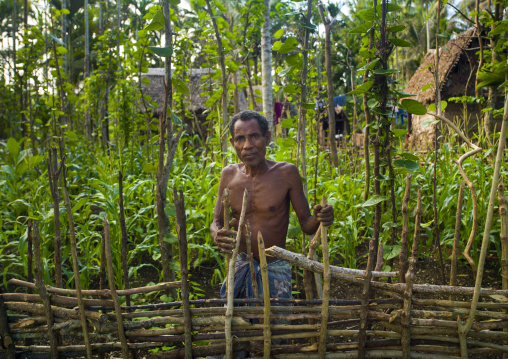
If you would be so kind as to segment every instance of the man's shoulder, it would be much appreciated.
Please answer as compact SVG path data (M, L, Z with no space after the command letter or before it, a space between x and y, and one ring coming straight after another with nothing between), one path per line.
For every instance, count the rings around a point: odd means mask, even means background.
M279 162L273 161L269 161L269 164L272 169L284 175L290 175L288 176L294 175L298 175L298 171L297 167L293 164L288 162L283 161Z
M235 174L239 171L239 164L230 164L228 165L222 169L221 177L229 176L233 176Z

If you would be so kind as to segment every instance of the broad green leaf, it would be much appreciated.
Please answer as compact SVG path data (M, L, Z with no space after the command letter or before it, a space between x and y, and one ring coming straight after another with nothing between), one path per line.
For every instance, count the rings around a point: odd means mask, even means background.
M164 208L164 212L170 217L172 217L176 216L176 209L174 204L169 204Z
M386 69L378 68L373 71L374 74L378 74L382 75L389 74L399 73L400 71L396 69Z
M148 48L154 53L159 56L162 57L168 57L172 56L173 51L173 47L172 46L166 47L159 47L149 46Z
M347 95L357 95L362 94L368 92L373 85L374 83L374 81L370 80L372 81L368 81L363 84L359 86L354 90L347 93Z
M402 7L398 5L390 3L387 3L386 6L386 10L387 14L389 12L399 11L402 10ZM377 5L377 7L376 8L379 15L380 17L382 13L382 5Z
M380 17L381 14L379 13L375 14L375 12L374 8L368 8L370 9L365 9L358 12L357 11L357 16L366 21L373 21Z
M280 28L282 29L277 30L274 35L275 40L276 39L279 39L284 33L284 28Z
M350 34L361 34L365 33L371 29L373 24L373 22L372 21L368 21L351 30L349 33Z
M222 5L220 1L215 0L214 2L218 9L222 12L227 12L227 9Z
M20 144L12 137L7 140L7 148L11 157L14 161L17 161L20 151Z
M408 112L412 114L419 115L424 115L427 113L427 109L424 105L419 102L415 100L409 99L403 99L401 102L401 106Z
M161 9L155 15L150 24L146 25L143 30L152 31L158 31L164 27L165 19Z
M281 121L281 126L284 128L291 128L295 127L294 125L294 121L290 118L288 118Z
M164 241L170 244L174 244L178 243L178 237L172 233L171 232L169 233L165 233L164 236Z
M416 171L420 168L417 162L411 161L413 160L409 160L403 159L405 160L399 159L393 161L393 165L395 168L404 169L412 172Z
M407 134L407 130L403 129L394 129L393 131L392 129L392 134L393 132L394 136L399 137L403 136Z
M274 51L278 51L281 47L282 46L282 42L280 41L276 41L272 46L272 50Z
M427 90L428 89L433 86L433 83L429 83L425 85L422 87L422 92Z
M56 51L59 53L57 54L64 55L68 53L68 51L65 47L61 46L57 46L59 47L56 47Z
M389 28L389 30L390 32L395 33L402 31L407 27L404 25L396 25Z
M388 200L388 198L387 196L375 195L370 198L364 203L363 202L362 207L367 207L372 206L384 201Z
M289 56L285 58L285 60L288 65L300 68L302 67L303 61L299 54L298 53Z
M157 164L155 163L145 163L142 167L143 171L144 171L148 173L156 173L157 171Z
M295 92L298 87L297 85L289 84L291 85L286 85L283 89L284 93L291 94Z
M315 31L317 28L317 26L313 24L307 23L301 23L301 25L302 27L311 31Z
M70 13L69 9L65 8L64 8L62 9L61 10L62 14L69 15Z
M190 95L190 91L188 87L181 79L174 77L171 79L172 83L172 84L176 91L183 94L188 96Z
M417 161L419 161L418 155L417 157L416 155L409 153L401 153L400 156L408 160Z
M432 220L426 223L421 224L421 227L426 228L431 226L434 221L435 220Z
M237 62L230 60L232 61L227 61L225 62L226 66L228 66L232 73L237 72L239 67L236 63Z
M280 54L284 54L292 52L296 47L298 43L297 39L291 36L286 39L286 40L279 49L278 51Z
M281 77L283 77L292 70L295 68L293 67L289 67L279 72L278 75Z
M149 78L144 78L141 80L142 84L149 85L150 85L151 82Z
M436 106L434 102L429 105L428 110L431 111L436 112ZM441 101L441 111L443 111L445 110L447 106L447 102L445 101Z
M168 0L168 3L172 5L176 5L175 6L180 4L181 1L179 0Z
M413 44L405 40L396 38L389 38L389 41L395 45L399 47L413 47Z
M377 64L381 60L378 58L374 60L359 68L358 71L370 70L374 69Z

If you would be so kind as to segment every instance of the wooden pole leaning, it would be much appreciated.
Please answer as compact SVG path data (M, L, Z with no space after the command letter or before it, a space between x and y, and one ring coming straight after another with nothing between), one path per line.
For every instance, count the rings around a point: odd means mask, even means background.
M176 226L178 237L181 279L181 296L184 315L185 339L185 359L192 359L192 323L190 310L189 295L190 295L188 277L187 248L186 223L185 205L183 193L181 189L179 197L175 186L174 189L174 200L176 211L176 220L177 222Z
M318 354L319 359L324 359L326 351L327 333L328 329L327 326L329 314L330 283L331 278L330 265L328 242L328 236L327 227L321 224L321 242L323 261L323 288L322 307L321 324L319 341ZM326 205L326 198L324 195L321 202L322 207Z
M33 231L34 261L34 270L37 289L42 300L45 314L47 321L47 327L50 346L50 355L51 359L57 359L58 357L57 337L53 327L54 321L52 309L49 295L44 284L42 264L41 243L39 232L36 222L33 222Z
M242 208L238 228L235 246L232 255L232 260L230 260L228 268L227 285L227 303L225 319L226 356L226 359L233 359L234 355L233 346L232 327L232 323L234 303L234 286L235 268L236 258L238 254L239 246L245 221L248 193L247 189L245 189L243 197Z
M450 266L450 286L457 286L457 266L459 249L460 239L461 222L462 216L462 209L464 197L465 187L465 181L461 181L458 198L456 216L455 228L453 245L451 265ZM451 301L455 300L455 296L450 295L449 300Z
M223 195L223 202L222 200L224 211L224 229L229 230L230 228L230 204L229 189L225 187ZM229 273L229 265L231 258L231 254L227 253L226 254L225 256L226 260L226 288L227 290L228 282L227 277Z
M108 280L110 288L111 296L114 302L117 322L118 330L118 336L121 343L122 355L124 359L128 359L131 358L124 330L122 313L118 296L115 285L115 279L112 259L110 239L110 233L109 222L105 216L103 221L104 227L105 252L107 263Z
M77 299L79 310L81 323L86 351L86 359L92 359L92 350L90 344L90 339L88 331L88 324L85 312L85 307L83 297L81 290L78 256L77 253L77 247L75 235L75 229L72 208L65 184L62 188L63 189L64 201L68 218L68 222L70 234L71 249L74 277Z
M270 359L271 345L271 332L270 323L271 309L270 296L269 285L268 270L268 266L266 258L265 247L262 235L260 231L258 233L258 243L260 263L261 270L263 291L264 307L264 316L263 331L264 351L263 359Z
M501 264L502 272L501 274L502 278L502 289L508 289L508 211L507 198L505 194L505 189L502 177L498 186L498 197L499 209L501 224L501 228L500 237L502 257L501 260L502 266ZM508 313L508 309L503 309L503 313ZM508 358L508 354L503 354L503 358ZM508 328L504 328L503 331L508 332ZM508 344L505 340L504 344L507 345Z
M405 278L408 266L407 257L407 251L408 231L409 227L408 216L408 205L410 197L411 185L412 174L411 173L407 175L405 193L403 198L402 207L402 220L401 247L399 257L399 262L400 282L405 283Z
M251 237L250 222L246 220L246 225L247 229L246 238L247 253L249 262L250 272L251 279L253 288L254 296L257 300L259 297L259 293L255 272L254 262L252 250L251 245Z

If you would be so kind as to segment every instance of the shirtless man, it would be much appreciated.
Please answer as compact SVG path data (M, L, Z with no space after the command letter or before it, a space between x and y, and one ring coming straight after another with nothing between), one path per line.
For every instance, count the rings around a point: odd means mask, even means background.
M257 239L259 230L262 234L267 249L273 245L285 248L289 220L290 202L299 220L303 233L314 234L322 222L326 227L333 223L333 208L328 204L324 206L317 205L313 208L314 216L310 211L308 202L304 194L302 182L297 167L287 162L277 162L266 159L266 148L271 138L267 121L262 115L253 111L243 111L233 117L229 124L231 135L230 141L241 163L227 166L222 170L214 216L210 229L214 243L222 253L232 253L236 240L236 228L240 215L244 190L248 189L248 201L246 211L246 221L250 221L252 250L254 258L259 262L258 244ZM270 297L291 297L291 271L288 263L268 257L269 265ZM236 261L235 276L235 298L252 297L252 283L248 283L250 279L248 267L246 240L242 237L239 249L239 255ZM224 210L222 201L225 188L228 188L233 216L232 225L233 230L224 230ZM225 296L225 284L220 293ZM256 272L259 272L259 264L256 263Z

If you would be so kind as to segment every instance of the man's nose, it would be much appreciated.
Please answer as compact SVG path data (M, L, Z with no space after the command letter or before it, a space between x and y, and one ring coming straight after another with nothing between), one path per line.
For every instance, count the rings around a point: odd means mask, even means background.
M252 139L251 139L247 137L245 141L244 148L249 148L253 147L253 143Z

